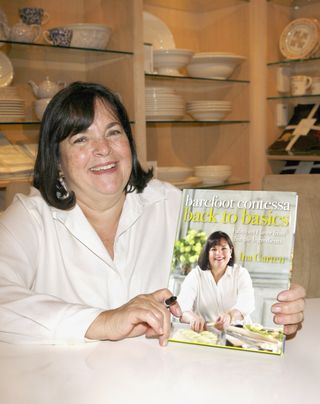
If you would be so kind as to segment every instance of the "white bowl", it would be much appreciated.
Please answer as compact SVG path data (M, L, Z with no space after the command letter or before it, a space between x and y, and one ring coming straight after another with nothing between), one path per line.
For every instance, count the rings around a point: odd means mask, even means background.
M224 53L210 53L201 53L195 54L192 58L190 63L186 67L188 74L192 77L201 77L222 79L226 79L231 76L237 66L245 60L245 57L232 54Z
M88 48L97 49L106 49L108 43L112 32L112 30L109 26L102 24L76 23L78 24L72 24L66 25L67 28L72 29L73 33L71 42L71 46L74 47Z
M51 100L51 98L41 98L43 99L38 99L34 101L34 110L36 115L39 120L42 120L43 115L47 106Z
M154 66L159 74L170 75L174 75L181 76L179 70L187 65L190 61L193 54L191 50L184 49L180 49L176 48L177 49L156 49L153 51L154 61Z
M223 174L227 173L231 174L232 167L229 165L205 165L203 166L196 166L194 167L194 171L196 176L207 176L219 174L223 173Z
M195 120L202 121L218 121L223 120L229 111L229 110L200 111L198 110L188 110L188 112Z
M193 169L189 167L180 167L176 166L170 167L159 167L158 165L157 170L157 178L161 180L171 182L175 182L182 181L189 177L193 175Z

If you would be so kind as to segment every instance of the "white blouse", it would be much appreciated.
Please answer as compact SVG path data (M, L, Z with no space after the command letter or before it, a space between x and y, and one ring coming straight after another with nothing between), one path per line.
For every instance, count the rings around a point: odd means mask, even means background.
M225 273L220 280L216 283L210 270L203 271L197 265L185 278L181 286L181 290L178 297L178 301L183 312L188 311L192 311L203 317L207 321L214 321L222 314L230 310L235 309L239 310L248 321L248 315L254 311L254 291L249 273L245 268L236 264L232 267L228 266Z
M137 295L143 293L149 293L161 288L167 287L181 196L181 191L168 184L153 179L142 193L127 193L116 236L114 248L114 259L112 260L98 235L88 221L78 205L69 211L61 210L48 206L37 189L32 189L30 196L18 195L15 201L0 217L0 340L17 343L51 343L83 341L86 330L101 311L118 307Z

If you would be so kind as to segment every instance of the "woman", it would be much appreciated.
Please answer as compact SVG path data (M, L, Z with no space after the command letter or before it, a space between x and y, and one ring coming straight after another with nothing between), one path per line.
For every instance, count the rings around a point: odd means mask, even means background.
M39 150L35 166L33 187L29 196L18 195L13 203L0 218L0 337L1 341L36 343L80 342L90 340L116 340L137 335L158 336L161 346L166 344L170 330L170 313L180 317L182 312L177 304L167 309L163 302L172 295L165 287L168 281L170 265L181 196L180 191L168 184L155 180L151 181L151 172L143 170L138 160L127 113L118 98L102 85L76 82L55 95L46 109L40 129ZM304 289L298 286L295 290L284 291L282 296L291 302L287 305L278 303L283 315L279 321L291 325L287 332L294 332L302 319Z
M182 284L178 300L183 314L180 321L189 323L195 331L202 331L206 322L214 322L216 328L221 329L227 328L231 324L241 321L250 322L250 315L254 309L254 291L249 273L246 269L234 263L234 246L229 236L225 233L221 231L216 231L209 236L203 248L198 261L198 266L189 273Z

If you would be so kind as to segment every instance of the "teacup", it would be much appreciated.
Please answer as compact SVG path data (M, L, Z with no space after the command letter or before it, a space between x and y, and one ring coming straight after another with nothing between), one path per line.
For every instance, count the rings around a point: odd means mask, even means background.
M313 77L312 80L311 93L314 94L320 94L320 76L316 76L318 77Z
M42 8L26 7L24 8L20 8L19 11L19 15L22 22L28 25L36 24L37 25L42 25L47 23L49 19L49 14Z
M50 43L51 45L69 47L71 43L73 31L70 29L62 27L56 27L58 28L53 28L43 32L43 36L46 42Z
M298 75L296 76L291 76L291 94L294 95L305 95L312 84L312 78L308 76L304 75Z

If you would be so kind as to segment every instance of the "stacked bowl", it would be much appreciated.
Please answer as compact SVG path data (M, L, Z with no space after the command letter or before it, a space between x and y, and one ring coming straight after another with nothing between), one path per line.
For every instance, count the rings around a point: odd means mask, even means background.
M201 121L218 121L223 120L228 113L232 111L232 106L230 101L214 100L196 100L187 102L186 109L189 115L196 120Z
M183 118L185 111L185 103L181 95L176 94L172 88L168 87L146 87L145 92L146 113L146 117L148 121L172 121L177 120Z
M230 165L210 165L206 166L194 166L194 175L202 179L204 185L220 185L225 183L231 175L232 169Z

